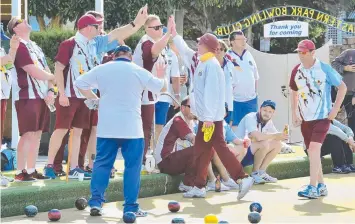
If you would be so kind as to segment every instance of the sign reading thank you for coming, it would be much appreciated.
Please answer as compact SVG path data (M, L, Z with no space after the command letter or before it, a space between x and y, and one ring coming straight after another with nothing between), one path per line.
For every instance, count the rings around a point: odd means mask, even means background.
M309 25L307 22L302 22L289 20L287 21L280 21L267 24L264 25L264 37L272 38L275 37L308 37Z
M217 27L214 33L219 37L226 37L232 32L239 29L243 30L247 28L260 22L268 20L279 17L298 17L315 20L316 21L335 28L348 33L354 33L354 25L345 21L338 19L335 17L323 12L310 8L303 7L297 6L282 6L280 7L275 7L266 9L253 14L241 20L232 24Z

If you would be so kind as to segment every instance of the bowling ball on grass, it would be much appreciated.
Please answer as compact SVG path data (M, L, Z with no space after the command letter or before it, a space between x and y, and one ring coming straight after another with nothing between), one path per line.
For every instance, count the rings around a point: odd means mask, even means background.
M185 220L182 218L173 218L171 223L185 223Z
M83 210L87 207L88 203L86 199L84 198L78 198L75 202L75 207L79 210Z
M57 209L53 209L48 212L48 217L50 221L56 221L60 220L61 216L61 212Z
M176 201L171 201L170 203L169 201L168 208L170 212L174 212L174 213L179 211L180 209L180 204Z
M260 203L254 202L252 204L251 203L249 208L250 212L257 211L255 212L261 213L262 211L262 207Z
M249 212L248 219L250 223L259 223L261 219L261 217L260 213L256 212L251 212L250 214Z
M34 217L36 216L38 212L38 208L36 206L32 205L29 205L25 207L24 212L27 217Z
M136 215L132 212L126 212L125 214L124 212L123 219L124 223L134 223L136 219Z

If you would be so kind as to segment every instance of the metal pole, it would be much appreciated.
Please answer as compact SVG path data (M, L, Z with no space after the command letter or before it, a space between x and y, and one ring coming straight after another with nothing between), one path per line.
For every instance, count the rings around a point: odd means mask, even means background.
M12 90L12 125L11 144L11 148L17 148L17 147L19 140L19 134L18 125L17 114L15 106L15 91L13 87ZM11 3L11 13L12 17L16 17L21 18L21 0L12 0Z

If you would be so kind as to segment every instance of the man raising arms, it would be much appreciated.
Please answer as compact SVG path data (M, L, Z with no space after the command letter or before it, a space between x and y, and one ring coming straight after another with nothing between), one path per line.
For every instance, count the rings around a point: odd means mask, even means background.
M99 25L103 22L92 15L85 15L80 18L77 23L78 31L74 37L62 42L60 46L56 57L55 72L58 83L59 97L56 103L57 110L55 130L51 137L48 155L48 164L45 168L45 175L53 179L56 177L53 167L53 160L58 150L62 143L63 138L69 129L73 128L71 160L69 178L77 179L80 173L84 173L86 179L90 179L91 175L78 167L78 161L81 137L82 130L89 127L90 115L90 111L84 102L85 97L73 84L76 79L90 70L99 64L98 52L103 52L106 48L107 44L115 40L125 39L137 31L144 23L146 19L147 5L139 10L135 20L128 25L116 29L112 31L107 35L101 36L101 41L92 42L93 39L99 35Z

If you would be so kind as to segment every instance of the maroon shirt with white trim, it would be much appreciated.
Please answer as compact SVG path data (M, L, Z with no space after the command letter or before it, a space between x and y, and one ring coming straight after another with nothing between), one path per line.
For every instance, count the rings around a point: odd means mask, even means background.
M157 164L159 163L165 158L176 151L176 144L179 139L184 140L185 140L185 138L188 134L193 133L189 126L183 118L182 116L176 116L170 120L164 127L159 137L155 150L155 159Z
M34 64L34 65L43 70L45 69L45 61L44 55L42 49L38 45L31 41L27 42L28 41L21 40L15 58L14 65L16 69L16 73L14 73L13 86L15 94L13 96L15 100L24 99L42 99L47 96L48 88L48 82L34 78L23 69L25 66Z

